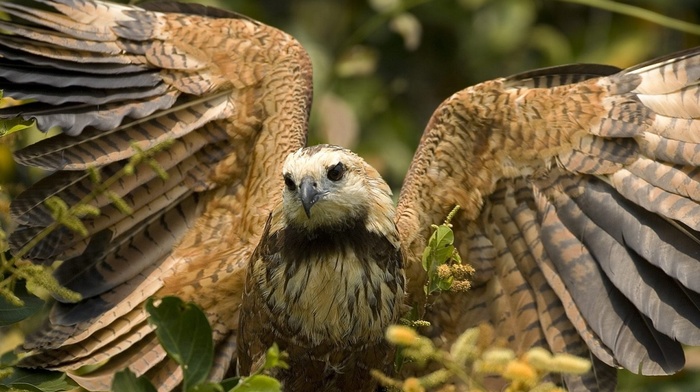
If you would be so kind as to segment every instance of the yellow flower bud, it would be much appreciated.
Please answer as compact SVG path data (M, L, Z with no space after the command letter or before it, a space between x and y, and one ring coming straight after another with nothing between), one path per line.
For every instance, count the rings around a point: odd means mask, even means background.
M455 292L464 292L468 291L471 287L471 282L467 280L455 280L457 281L453 281L453 283L451 287L450 286L450 291Z
M444 264L437 267L437 274L440 279L448 279L451 275L452 277L452 272L449 266Z
M565 390L561 388L550 382L545 382L540 384L529 390L529 392L566 392Z
M468 360L472 360L479 354L476 346L479 336L479 328L471 328L466 330L456 339L451 348L450 353L453 357L456 363L463 364Z
M494 328L489 324L483 323L478 326L479 330L479 337L477 343L477 347L482 351L483 351L492 346L493 341L494 343L495 332Z
M487 350L482 354L482 360L488 363L499 364L506 364L511 360L515 359L515 354L512 350L504 348L496 348Z
M400 325L392 325L387 328L386 333L386 340L395 345L412 346L416 345L418 340L419 335L416 332L416 331L409 327Z
M416 320L412 322L412 325L415 327L430 327L431 325L431 323L429 321L425 320Z
M591 367L591 362L586 359L578 357L568 354L558 354L553 357L551 371L563 373L574 374L583 374L589 371Z
M423 387L418 379L414 377L409 377L411 378L408 378L403 382L402 389L403 392L425 392L425 388Z
M451 267L452 273L456 279L461 280L466 280L472 276L475 272L474 268L468 264L453 264Z
M488 362L478 359L474 361L472 367L474 374L490 375L497 374L502 374L505 368L506 364L500 363Z
M522 381L528 384L532 384L536 383L537 379L537 373L533 367L526 363L519 360L515 360L508 363L503 373L503 377L512 380L517 380Z
M523 359L538 370L551 371L552 361L552 355L545 349L541 347L534 347L528 351L525 355Z

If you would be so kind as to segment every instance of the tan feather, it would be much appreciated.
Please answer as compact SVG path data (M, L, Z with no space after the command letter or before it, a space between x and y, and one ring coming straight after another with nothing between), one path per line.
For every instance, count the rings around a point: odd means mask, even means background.
M676 219L697 230L695 193L694 120L684 119L694 114L692 93L697 49L666 61L676 74L672 78L662 64L652 63L607 77L603 69L601 77L581 71L572 77L574 67L536 71L471 87L452 96L438 108L426 129L399 199L398 226L408 255L409 280L421 280L421 273L411 263L419 264L429 224L440 222L456 203L467 210L455 220L489 233L487 238L497 239L488 258L482 258L484 244L476 252L459 246L478 270L471 298L485 300L480 290L482 283L509 299L498 266L505 255L521 254L518 238L526 233L534 261L526 257L513 258L515 265L527 272L530 285L544 289L531 297L535 304L546 304L543 294L549 287L561 302L563 312L594 355L610 366L641 367L642 372L663 373L678 369L682 354L655 328L693 340L694 322L673 332L661 323L684 311L672 304L674 300L661 299L664 316L650 313L638 296L645 290L660 290L652 283L610 282L598 270L598 262L606 263L604 252L610 248L599 234L611 229L604 217L594 217L600 226L591 226L575 204L589 203L586 181L572 187L559 182L560 169L552 169L555 163L585 179L587 172L601 177L631 201L668 219ZM609 336L610 323L616 316L598 317L604 309L587 310L592 301L579 288L593 284L593 276L600 276L617 310L637 318L640 322L619 324L624 331L616 337ZM448 304L426 315L435 324L457 331L482 321L484 312L455 298L445 302L473 316L456 323ZM636 210L639 223L625 217L625 237L649 226L661 229L660 225L644 218L646 214ZM518 181L521 197L531 191L535 198L515 207L513 197L500 197L500 189L510 189L511 181ZM596 381L568 380L581 388L612 388L609 373ZM575 342L566 345L545 333L548 347L586 355ZM645 273L623 264L602 264L602 268L621 268L609 276ZM687 295L691 282L676 295L689 298L687 311L696 316L695 293ZM655 253L641 253L647 261L671 271ZM506 300L501 298L489 303L503 315L509 314ZM549 307L539 307L540 326L548 320ZM636 308L645 309L651 320L639 318ZM520 222L522 233L510 223L512 218ZM617 250L638 245L619 242ZM689 233L679 230L675 237L684 239ZM658 366L642 358L652 354ZM606 203L619 203L627 209L627 202L617 199ZM694 242L689 238L681 254ZM499 332L507 337L513 333L504 329ZM637 91L644 91L648 97L637 97ZM635 300L636 307L627 302L626 296ZM660 74L669 76L667 85ZM697 262L686 265L695 270ZM573 227L571 233L562 221ZM653 160L679 164L674 166ZM659 246L669 239L659 239Z
M63 15L40 10L8 2L3 2L0 6L0 10L9 15L27 20L37 19L41 20L41 25L68 35L81 39L99 41L114 41L117 37L108 27L102 24L81 24L75 23L75 20ZM50 4L52 2L44 2Z
M272 164L301 146L305 137L311 82L308 58L293 39L278 31L244 18L224 19L151 12L135 7L88 1L64 0L46 2L60 13L7 5L7 12L45 27L36 28L8 21L15 36L0 36L6 62L29 60L42 66L36 70L51 75L51 69L65 69L83 75L72 79L40 78L49 86L66 86L63 95L48 97L24 87L22 77L6 71L15 81L18 96L33 96L55 107L40 107L32 112L44 130L58 122L69 135L82 134L77 138L62 135L20 153L24 163L66 170L105 165L105 175L116 173L122 161L135 153L131 147L133 140L144 149L168 139L177 139L172 147L153 157L170 175L170 180L159 180L145 163L136 167L136 174L120 181L109 188L136 210L131 217L108 205L109 199L99 195L94 204L102 207L102 216L85 222L94 238L65 245L66 266L97 249L106 257L90 268L96 278L84 301L75 305L56 305L47 329L28 338L25 348L34 352L23 364L66 370L109 359L97 372L73 377L87 388L109 389L114 372L128 365L138 374L146 374L160 382L160 390L174 389L183 377L173 362L162 362L165 356L150 330L142 304L150 295L176 294L199 303L210 312L218 343L217 368L211 377L222 379L236 350L233 340L245 264L260 234L262 220L275 201L281 180L268 181L263 178L278 178L278 167ZM87 176L58 174L39 185L37 193L25 198L14 208L20 222L30 225L18 234L43 225L47 214L40 203L54 193L76 203L86 195L90 186ZM81 105L61 103L69 97L76 97L70 86L110 86L109 69L124 74L127 81L102 98L85 94ZM129 92L127 87L149 82L137 73L156 69L159 83L149 90ZM106 64L93 69L75 64ZM245 59L245 66L238 66L235 56ZM125 101L130 95L139 94L144 97ZM138 257L139 262L123 263ZM11 110L5 115L20 114Z

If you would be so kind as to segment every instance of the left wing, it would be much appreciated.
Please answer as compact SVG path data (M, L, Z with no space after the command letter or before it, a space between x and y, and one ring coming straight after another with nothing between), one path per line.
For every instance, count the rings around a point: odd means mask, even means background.
M279 199L281 186L280 165L286 155L304 145L311 98L311 65L305 50L287 34L239 15L197 5L165 4L138 7L93 0L42 0L47 10L6 2L0 3L0 10L13 18L0 24L0 85L6 96L29 101L0 111L0 118L34 118L40 131L59 126L63 132L15 153L19 162L56 171L21 194L12 204L12 213L19 226L10 239L14 251L25 246L54 221L44 202L50 196L60 196L70 207L89 196L95 187L85 169L92 167L101 169L103 192L88 203L100 208L100 215L82 220L88 231L86 238L65 228L54 230L26 255L37 264L64 260L55 273L60 283L82 294L83 300L76 304L56 303L46 327L27 338L24 348L31 353L20 365L72 371L85 366L101 365L96 372L71 376L90 390L109 390L113 374L127 366L138 375L147 374L163 391L175 388L182 378L180 370L159 345L142 304L150 295L176 295L199 304L205 311L214 330L216 366L209 378L221 380L234 356L239 307L247 261L257 243L269 211ZM151 158L169 176L163 180L146 160L134 165L134 173L109 183L105 179L119 172L136 151L148 149L168 140L173 145L157 151ZM112 204L108 192L121 197L133 213L129 215Z
M564 381L570 390L614 390L615 374L609 367L622 367L645 374L669 374L681 369L685 361L681 344L700 345L700 285L695 277L700 276L700 199L699 174L700 110L698 79L700 75L700 47L622 71L602 66L572 66L547 69L490 81L462 90L445 101L436 111L426 129L401 193L396 219L404 247L408 250L407 277L415 302L423 303L421 283L424 279L420 257L432 224L441 222L456 203L463 207L454 222L456 244L464 260L475 267L474 287L465 294L441 295L425 316L433 325L432 333L449 342L466 328L488 321L518 354L536 345L593 359L595 372L581 377L568 376Z

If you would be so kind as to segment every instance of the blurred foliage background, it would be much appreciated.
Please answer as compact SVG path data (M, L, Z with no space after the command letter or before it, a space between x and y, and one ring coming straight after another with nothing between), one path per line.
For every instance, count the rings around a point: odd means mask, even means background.
M311 144L325 142L342 145L355 150L379 170L394 189L398 191L424 127L433 111L440 102L458 90L485 80L542 67L572 63L604 63L624 68L657 56L700 45L700 36L682 32L631 16L618 14L594 6L552 0L298 0L285 2L277 0L198 0L195 2L236 11L281 29L295 36L311 54L314 67L315 100L309 140ZM0 224L7 210L9 201L26 183L36 180L41 173L16 166L11 162L10 144L23 145L46 136L23 131L21 136L0 139ZM620 387L621 391L685 391L700 390L700 377L692 370L700 368L700 352L690 349L688 369L675 377L658 379L622 375ZM693 0L639 0L634 6L687 22L697 23L700 16L700 2Z

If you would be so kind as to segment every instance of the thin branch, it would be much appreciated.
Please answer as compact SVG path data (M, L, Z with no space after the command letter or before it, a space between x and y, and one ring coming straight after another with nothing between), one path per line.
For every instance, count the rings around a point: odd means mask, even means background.
M700 35L700 25L684 21L654 12L650 10L628 4L624 4L608 0L560 0L560 1L584 5L638 18L644 20L666 27L691 34Z

